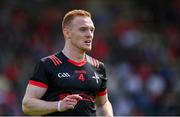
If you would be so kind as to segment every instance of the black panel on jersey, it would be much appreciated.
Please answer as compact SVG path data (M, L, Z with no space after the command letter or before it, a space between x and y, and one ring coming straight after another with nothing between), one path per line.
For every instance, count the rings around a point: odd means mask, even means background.
M45 65L43 60L41 60L36 64L34 72L33 77L31 77L31 81L32 80L44 83L44 84L49 85L49 81L48 78L50 78L50 75L48 70L46 66L46 63Z
M85 62L80 66L71 63L67 57L61 52L59 52L54 55L41 59L41 60L36 66L35 71L32 78L29 80L31 80L43 83L48 86L47 91L43 97L42 98L43 100L50 101L56 101L61 100L67 96L67 95L74 94L78 94L83 97L83 99L79 101L73 110L70 110L62 112L57 112L49 114L47 115L51 115L74 116L95 116L96 114L95 103L94 105L96 95L100 92L102 92L106 90L106 82L107 82L104 64L95 60L91 58L93 62L97 64L93 66L92 62L88 62L90 61Z

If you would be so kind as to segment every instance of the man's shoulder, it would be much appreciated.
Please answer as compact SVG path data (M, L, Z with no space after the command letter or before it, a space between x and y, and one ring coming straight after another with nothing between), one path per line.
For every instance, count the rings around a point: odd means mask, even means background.
M86 55L86 59L88 63L97 68L102 67L104 67L104 63L101 61L99 61L99 60L88 55Z
M63 63L62 62L60 59L61 58L58 58L56 53L54 54L52 54L48 56L46 56L40 59L40 61L46 64L54 64L52 65L57 66Z

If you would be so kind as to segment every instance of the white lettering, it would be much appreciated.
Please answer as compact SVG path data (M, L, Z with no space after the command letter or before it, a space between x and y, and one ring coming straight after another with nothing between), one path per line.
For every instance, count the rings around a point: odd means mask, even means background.
M64 73L58 73L58 77L61 78L70 77L70 74L66 72Z

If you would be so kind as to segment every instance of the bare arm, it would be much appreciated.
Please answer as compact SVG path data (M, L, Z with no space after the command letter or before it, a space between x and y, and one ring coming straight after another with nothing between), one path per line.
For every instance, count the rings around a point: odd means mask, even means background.
M48 88L43 88L32 85L28 85L26 91L25 95L23 99L22 106L23 112L29 115L43 115L48 114L54 112L58 111L57 110L57 107L58 101L53 102L49 102L41 100L40 99L45 93L47 89Z
M108 95L107 94L103 96L97 96L96 99L96 103L98 111L100 111L103 115L104 116L111 116L112 117L113 115L113 111L112 106L108 98Z
M23 99L22 106L23 112L29 115L45 115L50 113L57 112L58 110L58 102L60 101L45 101L40 99L45 93L47 90L47 88L42 88L32 85L28 85L26 91L25 95ZM73 109L76 104L77 104L78 100L82 99L82 97L76 94L74 94L66 97L62 100L61 101L60 111L65 111L69 109Z

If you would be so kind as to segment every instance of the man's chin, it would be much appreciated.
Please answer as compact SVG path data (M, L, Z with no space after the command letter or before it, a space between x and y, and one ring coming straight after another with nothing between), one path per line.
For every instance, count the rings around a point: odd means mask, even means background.
M86 53L87 52L91 51L91 48L85 48L83 49Z

